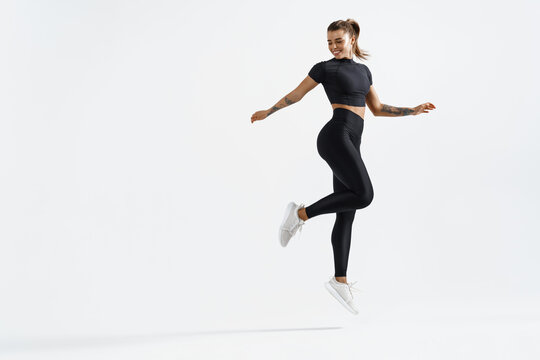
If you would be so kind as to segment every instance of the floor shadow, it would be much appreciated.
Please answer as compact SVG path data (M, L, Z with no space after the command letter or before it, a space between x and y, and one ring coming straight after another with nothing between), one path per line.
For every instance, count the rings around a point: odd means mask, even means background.
M179 337L199 336L220 335L251 333L284 332L295 331L318 331L343 329L341 327L313 327L309 328L294 328L272 329L219 330L209 331L200 331L137 335L108 336L98 337L90 337L47 339L41 338L9 340L11 341L0 342L0 353L54 349L112 346L125 345L124 344L154 341L164 341Z

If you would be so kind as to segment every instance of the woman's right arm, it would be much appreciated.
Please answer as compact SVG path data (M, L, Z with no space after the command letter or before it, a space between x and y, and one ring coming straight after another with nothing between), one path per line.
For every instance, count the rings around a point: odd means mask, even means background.
M302 96L293 90L293 91L288 94L277 102L274 106L267 110L267 115L265 116L268 116L277 111L283 108L293 104L301 100L303 96Z
M286 107L300 101L306 94L318 85L311 77L307 76L295 89L281 99L273 106L269 109L257 112L252 115L251 121L261 120L265 118L276 111Z

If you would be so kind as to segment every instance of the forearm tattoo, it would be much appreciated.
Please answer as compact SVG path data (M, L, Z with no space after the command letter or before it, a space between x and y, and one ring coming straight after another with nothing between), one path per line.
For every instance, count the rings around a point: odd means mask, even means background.
M286 96L285 97L281 99L278 103L271 108L268 114L269 115L277 111L278 110L295 103L296 101Z
M404 116L409 115L414 112L414 110L410 108L402 107L396 107L384 104L382 104L382 108L380 112L382 114L389 114L397 116Z

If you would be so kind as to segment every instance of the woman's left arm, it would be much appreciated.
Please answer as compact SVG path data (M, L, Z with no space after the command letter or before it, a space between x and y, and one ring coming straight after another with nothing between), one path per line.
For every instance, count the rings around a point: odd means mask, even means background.
M370 110L374 116L391 116L395 117L397 116L416 115L422 113L428 113L428 110L432 110L436 108L432 103L428 102L424 103L413 108L403 107L396 107L389 105L381 103L378 97L373 85L371 85L370 90L366 96L366 103Z

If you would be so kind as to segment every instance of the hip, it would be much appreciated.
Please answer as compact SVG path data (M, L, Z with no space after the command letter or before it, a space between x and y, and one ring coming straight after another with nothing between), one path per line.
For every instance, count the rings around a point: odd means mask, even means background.
M334 109L332 118L324 125L319 134L321 136L328 134L337 134L335 135L344 134L349 134L354 136L359 140L363 132L364 124L364 119L360 116L353 112L347 109L341 108Z

